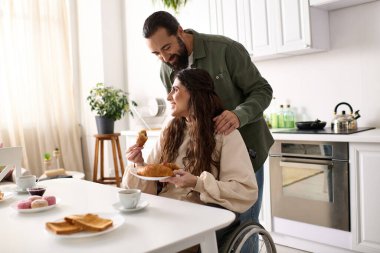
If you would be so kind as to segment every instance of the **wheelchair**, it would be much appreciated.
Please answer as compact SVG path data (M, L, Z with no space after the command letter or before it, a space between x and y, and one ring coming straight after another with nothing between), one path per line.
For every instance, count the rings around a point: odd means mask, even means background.
M245 242L252 236L257 235L259 240L258 241L259 245L258 246L258 252L276 253L276 248L273 240L270 234L265 229L261 224L252 221L246 222L241 224L235 228L228 235L219 249L219 253L231 253L240 252Z

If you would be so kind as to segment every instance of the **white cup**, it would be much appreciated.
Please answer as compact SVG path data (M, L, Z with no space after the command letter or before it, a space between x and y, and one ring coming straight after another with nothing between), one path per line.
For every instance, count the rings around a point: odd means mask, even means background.
M20 190L26 190L28 188L34 187L36 183L36 176L34 175L23 175L25 176L21 176L17 178L16 179L16 184Z
M127 209L131 209L136 208L137 205L140 199L141 194L141 190L137 189L125 189L118 192L120 202L123 207Z

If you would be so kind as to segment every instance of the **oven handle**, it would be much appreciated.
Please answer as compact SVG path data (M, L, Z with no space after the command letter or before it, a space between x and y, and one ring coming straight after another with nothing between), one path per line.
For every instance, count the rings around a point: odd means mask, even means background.
M328 169L328 165L332 165L332 162L324 164L318 164L306 163L288 162L280 161L280 166L283 167L301 168L306 168L322 170L326 170Z

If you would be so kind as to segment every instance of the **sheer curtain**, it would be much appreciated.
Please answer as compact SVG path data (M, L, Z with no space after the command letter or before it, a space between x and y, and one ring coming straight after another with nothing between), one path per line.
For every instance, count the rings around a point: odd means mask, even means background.
M0 141L6 146L22 146L24 154L23 159L23 167L30 169L33 174L39 175L43 173L42 157L45 152L52 152L56 147L60 148L64 167L68 170L83 171L83 167L79 124L74 107L73 76L70 47L68 3L64 0L0 0Z

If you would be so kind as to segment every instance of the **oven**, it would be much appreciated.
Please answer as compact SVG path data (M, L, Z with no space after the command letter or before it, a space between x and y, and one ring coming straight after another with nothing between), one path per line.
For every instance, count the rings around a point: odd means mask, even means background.
M346 231L350 231L349 192L349 173L348 150L348 143L344 142L321 142L299 141L276 141L269 154L272 216L277 217Z

